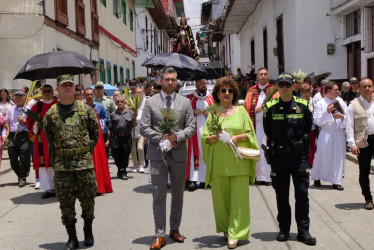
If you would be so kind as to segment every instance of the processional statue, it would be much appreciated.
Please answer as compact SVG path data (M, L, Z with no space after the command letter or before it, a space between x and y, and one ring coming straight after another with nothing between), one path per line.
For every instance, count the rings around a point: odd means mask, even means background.
M199 60L196 48L192 31L189 25L187 25L187 21L185 17L180 18L180 26L178 26L177 33L175 37L174 36L173 51L175 53L179 53L190 57L196 60L197 61Z

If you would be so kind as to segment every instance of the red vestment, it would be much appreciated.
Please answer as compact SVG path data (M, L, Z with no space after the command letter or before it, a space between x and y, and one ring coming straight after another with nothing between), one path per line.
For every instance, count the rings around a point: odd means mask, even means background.
M256 129L256 123L255 118L256 114L255 111L258 101L258 99L260 95L262 90L260 89L258 84L256 84L256 85L250 88L247 93L243 106L247 111L251 119L254 128ZM263 90L267 96L273 91L273 87L274 86L269 83L268 82L266 86ZM272 97L271 99L273 99L279 96L279 92L276 92Z
M113 191L112 186L109 169L107 157L105 149L105 145L102 133L102 130L99 122L99 133L100 133L98 142L95 147L94 150L92 157L94 165L94 168L96 176L97 188L97 192L102 194L105 193L112 193ZM99 118L97 117L98 121L99 121Z
M44 132L43 128L38 126L36 136L35 134L34 148L33 169L37 169L40 167L44 167L49 168L49 163L48 144ZM53 104L57 103L57 100L53 99L51 103L46 103L41 100L34 104L31 109L32 112L36 113L39 117L44 118L45 113L50 109ZM35 121L28 117L26 119L26 124L31 134L32 133Z
M195 131L194 135L190 138L188 140L188 154L186 172L186 179L188 182L190 173L191 158L191 154L193 154L194 164L194 166L198 167L199 165L199 149L197 131ZM193 110L196 110L196 102L200 99L193 94L191 94L186 97L191 100L191 105ZM208 95L204 98L210 107L213 103L214 105L214 100L212 96L213 95ZM195 120L195 128L197 128L196 119Z

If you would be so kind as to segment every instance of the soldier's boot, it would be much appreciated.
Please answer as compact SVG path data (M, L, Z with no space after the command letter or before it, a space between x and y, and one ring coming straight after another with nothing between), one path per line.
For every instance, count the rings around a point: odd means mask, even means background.
M92 224L93 220L85 220L84 222L84 226L83 231L84 229L84 235L85 239L84 242L85 246L93 246L94 244L94 239L92 231Z
M66 229L69 237L67 244L65 246L64 250L71 250L78 249L79 247L79 242L77 238L76 231L76 229L75 224L68 224L70 225L66 225Z

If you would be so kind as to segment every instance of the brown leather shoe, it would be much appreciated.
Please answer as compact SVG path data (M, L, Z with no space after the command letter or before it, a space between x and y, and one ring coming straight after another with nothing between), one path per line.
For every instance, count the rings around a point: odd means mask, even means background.
M164 237L156 237L153 243L150 247L150 250L160 250L164 245L165 247L166 239Z
M369 200L366 200L366 202L364 206L365 209L368 210L372 210L374 208L373 201Z
M183 243L184 241L184 236L182 236L179 232L179 230L171 230L170 233L170 237L175 241L179 243Z

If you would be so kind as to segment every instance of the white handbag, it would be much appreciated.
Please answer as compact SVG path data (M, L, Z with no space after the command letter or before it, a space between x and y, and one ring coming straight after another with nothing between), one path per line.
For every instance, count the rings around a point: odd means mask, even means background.
M260 150L256 149L254 149L243 147L237 147L237 152L240 153L243 158L250 159L259 160L260 158Z

